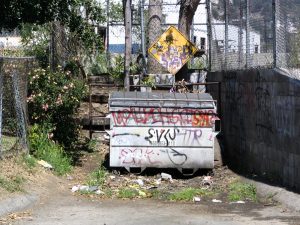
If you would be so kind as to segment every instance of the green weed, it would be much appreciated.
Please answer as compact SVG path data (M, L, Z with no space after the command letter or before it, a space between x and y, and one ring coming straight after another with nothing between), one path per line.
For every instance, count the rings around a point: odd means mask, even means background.
M168 199L172 201L191 201L196 196L200 196L200 197L213 195L213 192L209 190L203 189L191 188L187 188L180 191L173 193L168 196Z
M36 163L37 165L36 160L33 156L29 155L25 155L22 157L23 161L28 168L28 169L32 170L36 165Z
M139 194L137 190L128 188L123 188L119 190L118 193L117 197L119 198L126 199L131 199L137 197Z
M41 159L49 163L53 166L54 170L57 175L63 175L67 173L71 170L71 160L64 152L62 147L48 138L48 133L46 129L42 126L34 125L32 128L29 136L30 148L32 155L38 159Z
M21 176L17 176L12 179L8 179L1 176L0 177L0 187L1 187L9 192L13 193L14 192L22 191L22 187L21 187L24 180Z
M99 168L90 174L87 184L90 186L97 186L101 188L104 186L106 178L108 173L105 168L101 165Z
M229 201L237 201L246 200L257 201L257 195L256 188L253 184L243 183L239 181L235 181L235 182L230 184L229 186L229 190L228 197Z

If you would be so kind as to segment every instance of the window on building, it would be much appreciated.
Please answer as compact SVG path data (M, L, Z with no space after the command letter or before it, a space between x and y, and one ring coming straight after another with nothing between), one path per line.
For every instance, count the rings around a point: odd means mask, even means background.
M200 38L200 47L201 49L205 49L206 47L206 38Z

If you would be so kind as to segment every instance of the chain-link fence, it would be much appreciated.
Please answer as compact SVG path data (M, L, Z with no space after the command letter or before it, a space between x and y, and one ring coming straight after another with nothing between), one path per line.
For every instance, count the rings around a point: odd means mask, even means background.
M252 68L270 68L279 67L297 71L300 65L299 49L300 45L300 36L298 30L300 19L298 12L300 8L300 1L296 0L266 0L262 1L256 0L238 0L234 1L226 0L214 1L210 0L207 5L208 11L208 33L211 37L210 50L210 68L212 71L245 69Z
M28 57L24 58L0 57L0 156L17 151L28 151L27 140L27 133L26 128L27 124L26 117L27 111L26 107L27 91L27 79L29 71L33 68L33 58Z

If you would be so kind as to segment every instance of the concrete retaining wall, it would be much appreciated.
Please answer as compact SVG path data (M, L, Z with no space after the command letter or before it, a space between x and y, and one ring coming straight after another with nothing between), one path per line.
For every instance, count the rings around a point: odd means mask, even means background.
M269 179L276 181L287 187L300 191L300 80L292 78L292 77L280 70L265 69L265 70L236 71L232 72L219 72L208 74L208 81L221 81L222 131L224 141L225 153L232 165L248 173L252 173L265 176ZM210 91L217 99L217 87L210 87Z

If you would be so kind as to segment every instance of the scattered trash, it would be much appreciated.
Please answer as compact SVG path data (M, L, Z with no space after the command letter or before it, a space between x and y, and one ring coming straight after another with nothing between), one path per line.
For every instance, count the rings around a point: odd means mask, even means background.
M98 190L98 186L89 186L88 189L89 192L94 192Z
M109 176L110 179L113 180L117 177L114 176Z
M200 202L201 200L201 198L199 197L194 197L193 200L193 202Z
M136 183L140 186L144 186L144 184L143 180L139 179L138 179L134 181Z
M169 174L165 173L161 173L161 179L165 180L169 180L172 181L172 176Z
M100 190L97 190L95 193L95 194L100 195L104 195L106 193Z
M71 190L73 193L79 191L95 192L98 191L98 187L96 186L79 185L78 185L74 186L73 186Z
M88 191L89 190L89 186L83 185L81 186L80 184L79 189L81 191Z
M105 134L104 137L105 140L110 140L110 136L107 134Z
M120 176L120 171L116 170L114 170L113 169L112 174L119 176Z
M47 162L43 160L39 160L38 162L37 160L37 163L45 168L49 169L53 169L52 165Z
M162 184L161 183L161 178L160 178L156 180L155 179L155 184L158 185Z
M211 176L205 176L202 181L202 185L206 187L207 188L209 188L212 184L213 183L212 178Z
M213 199L212 202L215 203L222 203L222 201L221 200Z
M245 204L245 201L237 201L236 202L232 202L229 204Z
M67 180L73 180L74 178L72 176L68 175L67 178Z
M73 186L71 190L73 193L79 190L79 185L75 185L77 186Z
M146 194L146 193L140 190L138 191L139 195L139 196L144 197L148 196Z

